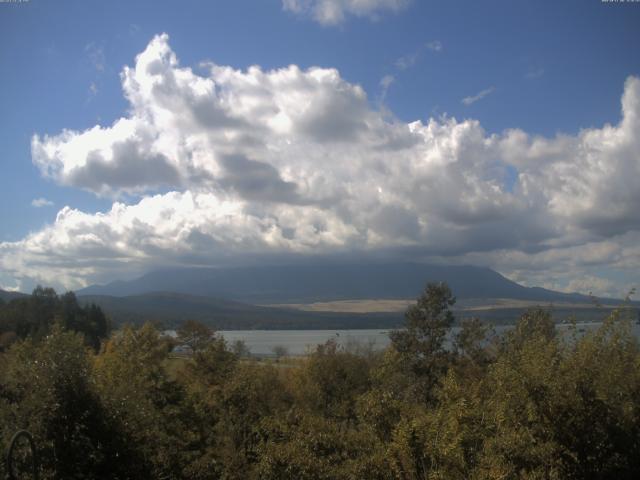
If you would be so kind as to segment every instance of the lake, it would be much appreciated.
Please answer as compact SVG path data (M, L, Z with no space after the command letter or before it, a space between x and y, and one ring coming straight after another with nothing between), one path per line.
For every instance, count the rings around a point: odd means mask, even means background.
M376 349L383 349L388 346L390 341L388 336L389 330L365 329L361 330L231 330L218 332L230 344L238 340L243 340L253 355L262 356L272 356L274 347L279 346L284 347L290 355L304 355L314 349L316 345L325 343L328 339L336 339L339 345L346 345L353 342L365 345L371 344ZM601 324L600 322L578 323L579 330L586 331L598 328ZM513 327L511 326L496 326L495 331L499 334ZM636 336L640 337L640 325L634 323L633 330ZM557 328L561 330L567 329L568 325L558 323ZM460 328L452 328L452 335L458 332Z
M279 346L285 347L289 355L302 355L307 353L317 345L325 343L329 339L335 338L341 346L353 341L365 345L371 343L375 349L384 349L389 343L388 330L370 330L256 330L218 331L230 345L237 340L243 340L252 354L261 356L272 355L274 347Z

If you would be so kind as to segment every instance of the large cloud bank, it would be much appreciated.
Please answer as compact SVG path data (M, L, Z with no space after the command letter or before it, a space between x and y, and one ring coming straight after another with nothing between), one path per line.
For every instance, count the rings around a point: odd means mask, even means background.
M90 214L65 206L51 225L17 242L0 243L0 266L11 278L61 284L71 288L159 265L214 265L260 257L341 254L359 255L379 252L433 261L470 262L495 266L517 279L545 268L547 274L574 275L591 265L606 265L612 268L635 268L639 262L640 198L640 78L629 77L624 86L620 123L582 131L573 136L535 137L516 129L489 136L477 121L446 119L407 123L372 107L361 87L345 81L335 69L302 70L295 66L267 72L255 66L243 71L210 63L206 76L180 65L164 34L159 36L121 73L123 89L130 106L128 114L111 125L32 138L32 157L42 174L56 182L115 198L109 212ZM122 198L138 199L127 205Z

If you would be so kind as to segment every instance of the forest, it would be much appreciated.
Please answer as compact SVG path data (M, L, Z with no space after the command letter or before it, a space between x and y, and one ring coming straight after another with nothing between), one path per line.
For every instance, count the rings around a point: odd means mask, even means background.
M623 307L608 314L597 330L582 332L576 324L559 332L549 311L535 308L523 314L505 335L494 335L489 324L472 319L464 320L452 338L454 295L445 283L428 284L416 303L406 310L404 327L390 333L391 345L381 352L365 345L341 346L333 340L318 346L307 356L275 361L250 358L239 345L230 345L203 324L188 321L179 332L180 341L188 346L191 354L179 357L172 351L176 343L151 323L112 329L100 307L79 305L73 293L58 295L51 289L37 288L30 297L0 303L0 448L4 453L14 432L27 429L35 440L39 476L43 479L394 479L640 479L640 347L631 329L632 320ZM8 475L3 462L0 475Z

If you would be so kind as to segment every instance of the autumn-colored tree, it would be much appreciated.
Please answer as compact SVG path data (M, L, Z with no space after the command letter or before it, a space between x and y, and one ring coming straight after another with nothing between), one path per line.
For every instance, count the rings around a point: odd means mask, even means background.
M215 332L205 324L194 320L187 320L177 329L177 342L188 347L193 355L201 351L215 339Z
M326 341L305 357L278 363L240 357L241 349L229 348L223 338L193 323L182 336L194 340L191 357L171 354L173 342L150 325L117 329L99 351L87 339L87 332L100 331L103 316L91 307L79 307L75 296L38 288L28 302L18 298L0 308L0 323L6 336L0 356L0 447L4 447L15 430L25 428L33 433L40 452L42 479L98 478L131 479L319 480L392 479L406 480L519 478L528 479L634 479L640 477L640 349L626 310L614 311L596 330L584 332L576 326L557 330L550 312L538 308L525 312L511 330L499 337L478 320L467 320L451 335L453 295L445 284L430 284L406 316L406 328L391 333L391 345L381 352Z
M295 394L299 405L327 418L334 418L344 421L354 421L356 417L356 405L357 397L367 391L369 387L369 365L366 359L345 351L339 346L335 339L331 339L324 344L317 346L315 352L310 355L303 361L301 366L295 373Z
M360 427L343 423L310 413L293 411L286 414L263 422L261 428L263 439L260 452L256 478L274 480L294 479L305 480L353 480L357 479L390 480L394 478L392 474L384 446L366 426Z

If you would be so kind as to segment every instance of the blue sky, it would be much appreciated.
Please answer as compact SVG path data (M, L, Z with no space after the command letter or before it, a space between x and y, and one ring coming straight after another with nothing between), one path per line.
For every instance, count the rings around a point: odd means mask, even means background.
M640 3L603 3L598 0L552 2L530 1L431 1L375 0L362 3L364 10L353 9L349 0L301 0L145 2L33 1L0 4L0 60L3 66L0 94L0 139L3 175L0 179L0 240L4 246L0 253L0 286L28 288L36 282L65 278L59 286L71 288L91 282L126 277L161 264L163 256L144 252L144 262L126 258L119 269L79 269L75 262L7 261L9 257L29 258L32 247L24 240L55 225L58 212L66 206L88 215L110 211L114 202L132 206L153 195L202 191L203 185L154 183L132 188L93 179L91 185L61 176L47 178L32 157L32 135L56 137L66 130L83 132L97 125L107 128L132 110L123 93L121 74L125 65L132 67L157 34L168 33L167 43L182 67L190 67L195 76L208 77L207 61L241 71L258 64L264 72L296 65L304 72L313 67L336 69L348 88L359 86L366 95L367 112L398 124L434 118L444 126L449 119L478 121L485 144L495 135L506 141L513 128L526 134L530 158L538 136L554 143L551 150L564 148L563 137L578 139L583 129L598 129L621 122L621 100L628 77L640 75ZM379 199L380 217L346 221L343 206L329 208L360 233L371 228L365 240L334 239L335 248L356 252L424 246L424 260L490 264L518 281L561 288L587 288L575 279L588 278L602 293L614 293L638 281L628 265L640 221L629 210L640 196L627 184L617 202L630 203L617 214L613 227L602 218L602 211L593 212L546 192L543 200L528 193L512 198L507 196L524 188L526 167L508 155L494 166L483 166L476 178L492 182L498 167L503 199L495 199L496 205L511 202L527 204L533 221L525 226L511 220L520 214L499 210L505 219L500 228L521 230L545 222L538 210L552 210L553 233L531 227L533 241L518 239L503 244L489 234L493 228L481 214L463 224L440 209L425 217L412 217L415 205L398 193L390 205ZM384 235L374 228L391 211L410 212L406 220L421 231L400 244L381 240ZM477 250L462 243L457 251L447 250L451 242L427 230L443 223L485 245ZM291 175L296 166L264 159L254 152L247 158L278 170L280 178L301 188ZM542 181L550 175L569 175L572 151L558 161L554 172L536 171ZM637 172L638 152L628 145L617 161L624 157L630 173ZM549 252L549 261L558 261L557 271L537 271L539 252ZM222 241L205 228L205 232L228 260L239 250L219 246ZM231 184L245 212L256 200ZM91 248L69 249L68 256L86 255L84 265L92 263ZM580 220L565 230L560 206ZM321 18L318 8L331 8L339 17ZM285 252L280 243L276 252L266 247L255 254ZM328 149L326 156L345 155L344 150ZM285 218L280 206L270 213L275 218ZM309 253L296 243L291 254ZM482 210L468 202L469 216ZM203 260L198 253L198 262L216 264L220 258ZM558 186L559 191L571 192L570 182ZM476 154L479 158L496 154L491 151ZM323 243L322 253L334 252ZM69 274L57 271L63 263ZM171 261L185 264L185 256Z

